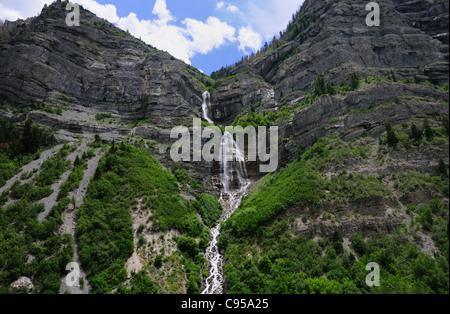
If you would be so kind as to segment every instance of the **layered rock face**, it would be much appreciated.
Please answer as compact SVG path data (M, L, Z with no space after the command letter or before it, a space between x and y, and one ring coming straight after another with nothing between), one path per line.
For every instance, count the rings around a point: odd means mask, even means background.
M363 76L378 74L381 69L390 69L400 78L412 78L416 74L436 84L448 83L448 1L423 1L384 1L380 4L381 16L381 27L367 27L366 22L366 9L367 1L306 1L286 32L282 35L277 44L249 61L244 61L229 69L228 74L234 76L240 73L247 72L254 74L253 85L259 87L258 81L269 82L260 90L273 88L274 101L279 101L283 96L296 90L312 90L312 83L317 75L331 69L336 69L332 82L336 84L349 80L351 72L362 72ZM215 90L214 98L221 118L229 111L229 102L240 102L243 107L248 107L248 90L244 88L239 89L232 87L226 89L221 87ZM352 71L348 71L348 67L341 65L354 64Z
M206 78L201 72L168 54L148 45L81 7L80 27L66 25L66 3L58 1L43 9L40 15L25 21L7 22L0 28L0 104L8 110L0 110L0 117L16 123L22 123L27 119L56 131L57 142L72 141L78 136L91 136L98 134L108 141L124 139L128 136L136 136L158 144L144 145L169 169L173 164L167 147L175 141L170 138L170 131L175 126L192 124L192 117L202 118L202 94L205 88L200 82ZM207 186L211 184L204 182L212 172L212 165L188 163L188 172ZM53 113L55 109L60 110L59 114Z
M396 75L398 82L380 82L344 95L330 95L322 98L306 108L293 112L292 118L275 122L280 128L280 136L284 141L280 148L281 167L295 158L299 146L307 146L317 137L337 134L349 141L364 134L377 137L383 132L386 120L396 124L409 120L428 118L431 122L439 122L442 116L448 115L448 93L429 86L405 84L400 79L427 81L440 85L448 82L448 1L388 1L381 2L381 27L366 26L366 1L329 1L307 0L281 37L266 50L227 69L227 77L216 80L211 88L212 118L217 124L230 125L238 116L247 114L251 107L256 113L282 110L286 106L293 106L303 101L306 94L314 91L314 81L319 74L336 86L347 83L355 73L362 79L374 76ZM170 129L177 125L188 125L194 117L202 117L202 95L205 76L195 69L148 45L83 9L80 27L70 27L65 24L66 11L63 2L56 2L49 7L44 8L40 16L23 21L5 23L0 29L0 95L7 99L10 112L0 111L0 116L19 123L29 117L40 124L75 134L100 134L109 139L126 136L131 134L152 139L163 145L154 151L168 167L172 164L166 148L174 141L170 139ZM42 110L17 113L14 108L26 108L37 104L56 106L64 109L61 115L50 114ZM204 175L214 175L218 167L197 165L197 169ZM108 122L96 121L96 114L105 112L112 115ZM146 122L136 126L128 122ZM251 170L256 177L263 175Z
M87 108L115 113L123 118L134 119L153 119L162 124L172 124L171 117L184 117L197 114L201 107L202 86L193 77L200 73L192 68L190 73L186 64L136 39L102 19L83 9L80 17L81 25L77 27L68 27L65 22L66 14L64 2L57 2L42 10L41 16L21 22L5 23L0 33L0 93L13 103L26 106L32 103L43 103L54 100L54 92L72 97L69 101Z
M400 12L408 16L408 24L423 31L446 44L448 44L449 35L448 31L449 23L448 13L449 9L449 1L437 1L415 0L413 1L403 0L401 1L397 1L396 9Z

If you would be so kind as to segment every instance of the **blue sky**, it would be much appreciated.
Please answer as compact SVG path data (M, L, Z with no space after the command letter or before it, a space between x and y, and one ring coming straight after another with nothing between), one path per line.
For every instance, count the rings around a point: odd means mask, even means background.
M71 0L84 6L99 16L104 18L148 43L163 50L209 74L213 71L234 63L246 55L256 51L267 41L284 29L294 13L302 5L303 0L242 0L238 1L212 0ZM37 15L45 3L47 5L54 0L0 0L0 20L13 20Z

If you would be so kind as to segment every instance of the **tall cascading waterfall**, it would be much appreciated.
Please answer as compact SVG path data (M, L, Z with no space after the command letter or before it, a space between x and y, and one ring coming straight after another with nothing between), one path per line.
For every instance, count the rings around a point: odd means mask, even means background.
M215 124L214 123L209 117L211 112L210 93L207 91L205 91L202 96L203 98L202 108L203 110L203 116L206 121L211 124Z
M222 138L221 147L220 176L220 180L222 187L220 202L223 208L223 214L215 227L211 229L211 235L209 245L206 250L206 257L208 261L209 271L209 276L204 283L205 287L201 294L223 294L224 279L223 275L224 259L220 253L217 245L220 234L220 224L230 218L239 205L250 184L247 175L244 153L240 151L238 146L231 133L225 132ZM204 117L208 122L213 123L208 116L208 107L210 110L210 96L208 92L203 93L203 105Z

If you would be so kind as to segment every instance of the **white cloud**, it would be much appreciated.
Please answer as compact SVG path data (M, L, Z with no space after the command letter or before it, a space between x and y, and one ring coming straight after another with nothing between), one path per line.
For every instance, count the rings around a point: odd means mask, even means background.
M219 9L220 9L226 4L222 1L218 2L217 1L216 8Z
M170 24L175 19L167 9L165 0L157 0L152 12L159 17L154 20L139 20L135 13L130 13L128 17L120 18L117 23L120 28L127 30L136 37L140 38L147 43L160 49L168 52L177 58L182 60L189 64L191 59L196 53L207 54L212 50L220 47L228 42L232 42L236 40L234 35L236 31L233 27L215 17L210 17L204 22L189 18L185 19L182 23L183 27Z
M175 20L172 16L169 10L167 9L166 0L156 0L156 2L153 10L152 13L158 16L159 20L157 21L161 24L166 24L171 21Z
M23 19L23 18L22 14L18 11L13 9L9 9L4 7L3 6L0 2L0 21L3 20L14 21L18 19Z
M192 39L190 47L190 53L193 54L197 52L202 54L206 54L215 48L219 48L220 46L224 45L226 41L232 42L236 40L234 36L235 30L233 27L215 17L209 17L205 23L192 19L188 18L183 21L183 24L186 25L186 31Z
M167 51L177 58L183 60L188 63L191 56L189 53L189 47L190 43L186 35L186 31L179 27L167 23L167 15L163 16L163 19L153 20L139 20L135 13L130 13L128 17L120 18L117 24L122 29L127 30L134 36L155 47L162 50Z
M242 27L239 31L238 39L240 44L238 48L242 52L247 55L251 53L251 51L255 52L259 50L262 44L262 42L263 38L250 26L246 26L248 27Z
M240 11L238 7L234 5L229 4L227 8L227 12L228 11L232 13L238 13Z
M253 26L256 31L263 36L264 40L270 40L275 35L276 35L286 27L292 16L304 1L305 0L269 0L265 1L255 0L247 0L241 5L241 9L246 17L248 23Z
M44 5L52 3L55 0L32 0L34 1L26 0L1 0L0 7L0 20L2 19L12 21L19 19L26 19L26 18L39 15Z
M117 14L117 10L115 6L110 4L102 5L98 3L94 0L72 0L72 2L77 3L97 15L98 17L103 18L107 20L112 23L116 23L120 20Z

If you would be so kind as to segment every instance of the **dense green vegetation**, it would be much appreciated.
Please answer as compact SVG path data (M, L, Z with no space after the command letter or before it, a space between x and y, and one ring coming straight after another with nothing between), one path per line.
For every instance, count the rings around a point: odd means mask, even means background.
M190 188L188 187L197 188L202 188L202 186L198 184L195 180L190 177L182 164L174 164L172 167L172 173L176 179L180 184L182 189L184 190L188 190Z
M64 144L62 148L58 151L56 155L46 160L41 166L40 171L31 181L22 184L18 181L14 182L10 190L10 196L17 200L25 200L29 202L35 202L49 196L53 193L51 186L68 168L70 166L70 162L66 158L69 152L73 151L76 147L76 144L71 146ZM57 199L62 200L63 195ZM33 172L27 175L32 176Z
M152 209L153 229L162 231L176 229L191 237L200 236L204 227L200 221L194 207L180 196L177 182L170 172L164 170L157 160L143 149L139 149L127 143L122 143L118 145L113 144L109 152L101 159L96 172L89 186L86 198L79 212L79 221L77 227L77 235L80 240L80 257L94 292L99 293L110 292L126 280L125 262L131 255L134 249L132 223L130 209L138 199L142 199L142 206Z
M19 172L21 167L34 159L39 157L39 150L44 147L53 143L54 139L52 135L33 124L31 120L27 120L23 126L19 126L0 118L0 187L4 185L8 179L9 179Z
M225 271L228 293L350 293L448 293L448 209L442 199L448 192L448 175L436 176L411 172L403 172L391 177L395 182L395 190L404 195L414 191L432 192L435 196L435 200L417 206L407 205L407 212L412 217L410 226L405 225L392 234L377 233L366 235L355 234L350 237L350 249L344 249L343 240L336 229L332 237L314 240L292 233L291 228L296 218L285 215L288 208L309 208L301 218L304 223L311 217L322 215L315 208L320 208L320 204L347 203L378 197L391 197L391 190L383 183L382 178L352 173L344 166L364 163L372 148L361 144L345 143L335 137L321 139L309 149L301 152L297 160L275 174L268 175L255 191L245 198L233 216L222 225L219 247L225 251L226 265ZM410 234L414 235L422 230L429 230L440 252L435 252L435 259L423 253L410 239ZM368 287L365 282L368 272L365 268L369 262L377 262L381 268L381 287ZM330 177L323 174L332 167L334 172ZM323 213L323 219L328 219L329 214Z
M80 183L84 176L84 171L87 167L85 159L88 159L87 153L84 157L80 159L79 156L76 157L72 171L69 175L65 182L61 186L57 198L59 200L68 196L69 192L76 190L79 187Z
M213 227L221 216L223 211L222 206L218 200L214 197L208 194L198 194L195 201L193 201L193 206L201 216L204 224L208 227Z
M67 154L77 148L75 143L71 148L65 143L58 153L53 157L48 159L42 164L40 173L35 177L36 186L48 186L52 184L68 169L70 165L70 161L66 159Z
M112 114L110 113L100 113L95 115L97 116L95 117L97 121L99 121L112 118Z
M342 241L338 235L331 238L321 240L317 243L301 235L293 237L289 231L288 218L278 220L264 229L260 238L256 239L246 238L230 245L227 250L228 264L224 272L227 280L228 293L314 294L349 294L372 293L448 293L448 261L443 256L435 260L421 252L413 243L409 242L403 229L391 235L372 234L365 240L356 233L351 239L351 246L356 253L348 252L342 249ZM368 287L365 282L368 272L364 269L369 262L377 262L381 268L380 287Z
M7 293L25 293L29 291L15 291L10 288L10 284L22 276L33 278L34 293L59 293L62 276L66 273L65 268L67 264L72 261L73 251L73 243L71 235L61 235L58 228L62 222L61 215L69 203L69 199L63 199L53 208L45 221L40 223L36 217L43 209L43 204L30 204L28 194L25 192L24 199L5 209L0 209L0 294Z
M252 234L261 230L261 226L268 223L288 208L304 205L331 202L353 201L366 198L388 195L389 191L377 177L348 173L343 171L329 179L321 173L324 168L333 164L345 162L349 163L366 158L369 148L362 145L355 146L350 143L344 143L336 137L320 139L313 147L308 150L297 160L275 174L268 175L257 191L244 198L239 209L224 225L224 234L221 238L222 244L226 239L226 234L230 232L238 234Z

